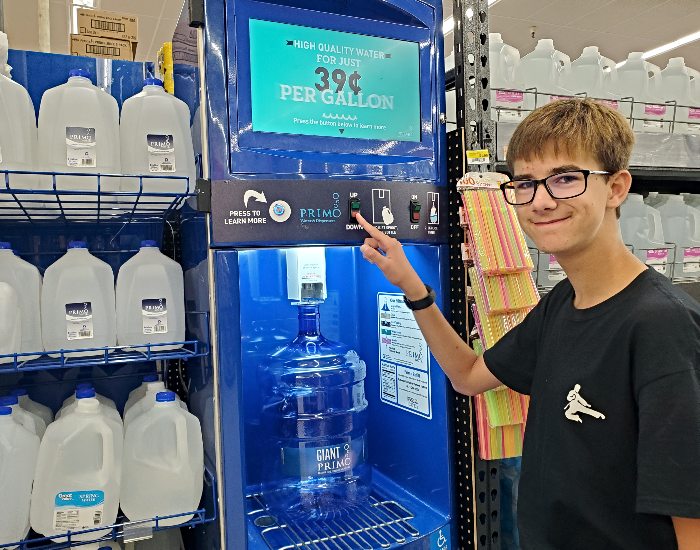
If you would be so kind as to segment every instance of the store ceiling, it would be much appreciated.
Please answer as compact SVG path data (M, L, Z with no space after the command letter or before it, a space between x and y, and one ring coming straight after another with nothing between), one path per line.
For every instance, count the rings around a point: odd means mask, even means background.
M603 55L617 61L623 61L631 51L646 51L700 30L700 0L500 0L489 8L490 31L501 33L504 41L520 50L522 56L533 50L539 38L553 38L556 48L570 56L572 60L578 58L584 46L597 45ZM670 57L684 57L687 65L700 70L700 40L648 60L664 69ZM442 0L446 19L452 12L452 0ZM445 39L446 53L452 52L453 37L451 33ZM531 35L531 28L535 27L535 39Z

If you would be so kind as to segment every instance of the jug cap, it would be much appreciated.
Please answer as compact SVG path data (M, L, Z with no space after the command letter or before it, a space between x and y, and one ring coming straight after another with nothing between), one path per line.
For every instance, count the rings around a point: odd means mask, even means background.
M94 388L94 385L90 382L82 382L76 385L76 390L86 389L90 389Z
M83 388L76 391L76 399L80 399L93 398L96 396L96 391L92 388Z
M163 81L159 79L155 78L146 78L143 83L144 86L156 86L163 87Z
M155 240L145 240L141 241L141 248L148 247L148 248L157 247L157 244Z
M6 396L0 397L0 406L7 407L15 405L19 404L18 403L18 397L14 395L8 395L10 396Z
M0 249L11 250L11 243L7 242L0 242Z
M156 402L171 402L175 401L175 393L171 391L166 391L162 392L158 392L156 395Z
M83 249L87 248L87 243L84 241L70 241L68 245L68 249L70 249L83 248Z
M148 374L143 377L143 382L148 383L152 382L156 382L159 380L159 376L156 374Z
M89 77L89 73L87 70L78 68L79 69L71 69L69 73L69 78L76 77L90 78Z
M7 416L12 414L12 409L9 407L2 406L1 408L0 406L0 416Z
M27 390L24 388L15 388L11 393L11 395L19 397L19 396L23 396L28 394Z

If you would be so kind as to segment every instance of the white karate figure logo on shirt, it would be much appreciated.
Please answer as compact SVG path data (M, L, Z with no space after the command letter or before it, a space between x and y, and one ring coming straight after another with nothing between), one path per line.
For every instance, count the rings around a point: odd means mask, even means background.
M582 423L579 413L587 414L595 418L605 419L605 415L592 409L589 404L580 396L579 392L581 388L580 384L575 384L574 388L567 395L568 404L564 407L566 419Z

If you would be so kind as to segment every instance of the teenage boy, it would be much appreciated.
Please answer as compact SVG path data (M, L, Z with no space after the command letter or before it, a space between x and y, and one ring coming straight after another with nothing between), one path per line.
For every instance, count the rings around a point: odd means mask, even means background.
M630 189L631 176L627 168L635 137L622 115L589 99L555 101L531 113L517 128L508 145L507 162L514 179L503 186L504 196L515 206L521 226L542 252L553 254L568 276L551 290L518 326L479 358L458 335L433 303L434 296L408 262L399 242L378 231L358 214L357 219L370 235L361 249L366 260L377 265L391 283L401 288L434 355L457 392L472 396L504 384L531 397L522 462L518 512L521 544L525 550L700 549L700 424L700 306L656 271L648 268L624 246L618 225L619 209Z

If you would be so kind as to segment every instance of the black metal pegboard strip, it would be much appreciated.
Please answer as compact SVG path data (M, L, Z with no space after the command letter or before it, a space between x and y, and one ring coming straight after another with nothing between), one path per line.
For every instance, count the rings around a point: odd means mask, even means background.
M488 0L453 0L455 59L455 81L458 133L463 129L463 138L457 142L461 147L458 157L459 177L468 170L463 160L467 150L489 149L491 162L495 163L495 133L490 114L488 19ZM473 548L495 550L500 549L500 506L498 462L481 461L474 450L477 432L474 415L469 414L470 475L469 483L473 495L469 501L473 516L470 524L471 530L466 529L460 524L460 548ZM461 294L464 301L467 282L460 255ZM459 229L459 220L451 220L450 245L457 246L456 237L452 233ZM462 489L459 484L464 473L464 467L457 459L458 493ZM470 399L459 396L455 401L471 411ZM456 199L449 198L456 217L460 200L455 188ZM469 325L469 312L467 307L462 316L465 330ZM467 418L464 412L457 411L458 422ZM480 167L487 171L492 169L493 163ZM452 280L453 293L460 287ZM456 433L458 438L465 435L463 430ZM459 495L460 503L467 495ZM459 247L464 238L460 235ZM469 335L460 333L464 339Z

